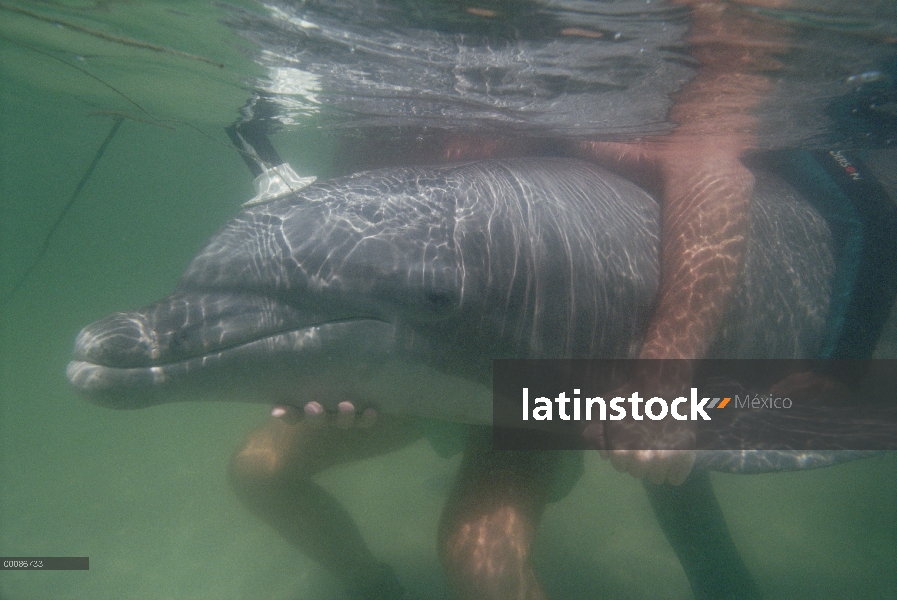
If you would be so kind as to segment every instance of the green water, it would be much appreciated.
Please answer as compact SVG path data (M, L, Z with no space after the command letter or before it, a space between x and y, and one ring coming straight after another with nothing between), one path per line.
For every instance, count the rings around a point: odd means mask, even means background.
M338 583L244 510L226 484L226 463L245 435L268 416L265 407L245 405L169 405L136 412L116 412L85 404L70 391L63 373L79 328L116 310L138 307L167 294L199 246L252 195L250 175L222 132L250 93L240 83L253 67L224 38L211 8L205 3L113 5L108 13L86 13L89 18L126 21L127 10L143 14L143 31L125 32L226 61L225 69L117 46L4 12L0 29L3 86L0 90L0 228L0 292L5 293L26 268L108 132L112 118L88 114L100 110L141 112L122 97L76 70L13 42L46 48L55 34L66 38L54 45L104 57L102 77L173 129L126 119L36 269L2 311L0 393L0 556L89 556L89 572L0 571L0 597L4 600L83 599L190 599L277 600L342 598ZM897 455L818 471L764 476L713 476L734 540L767 598L897 598ZM591 455L585 476L569 497L550 508L540 529L535 562L548 591L556 598L655 599L692 597L680 565L659 529L640 484ZM326 473L319 481L346 503L376 555L393 566L414 598L449 598L435 550L437 519L456 460L442 460L423 441L400 452ZM275 140L286 157L322 174L332 151L326 137L296 128ZM190 17L171 18L172 6Z

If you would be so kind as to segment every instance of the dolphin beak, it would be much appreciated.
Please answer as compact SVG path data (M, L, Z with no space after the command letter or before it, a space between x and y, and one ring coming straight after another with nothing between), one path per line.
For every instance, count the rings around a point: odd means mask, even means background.
M215 353L278 333L297 329L328 320L319 314L299 310L264 295L215 293L211 294L177 294L137 310L113 314L97 321L83 329L75 340L74 359L108 367L131 368L161 366Z
M395 325L377 319L332 315L326 318L312 311L303 311L263 296L247 294L179 294L135 311L114 314L85 327L76 338L73 360L66 369L71 385L91 402L113 408L138 408L180 400L223 399L269 403L289 403L301 389L322 392L337 380L347 394L350 386L368 376L371 366L389 357L395 342Z
M81 330L75 341L73 358L78 361L84 361L114 367L131 367L150 366L160 358L161 351L154 328L147 317L137 311L126 313L117 313L96 322Z

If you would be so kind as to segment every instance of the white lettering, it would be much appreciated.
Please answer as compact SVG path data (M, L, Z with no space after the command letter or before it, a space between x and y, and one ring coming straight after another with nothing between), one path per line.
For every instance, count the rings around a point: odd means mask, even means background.
M671 408L671 413L674 419L679 420L687 420L689 416L685 415L681 415L677 410L677 406L684 403L688 403L688 399L685 397L677 397L673 402Z
M522 401L523 413L522 420L526 422L529 418L529 407L528 392L528 388L523 388L522 396L523 395Z
M636 390L629 399L629 401L632 406L632 415L633 419L638 420L643 420L643 416L639 412L639 405L643 400L639 396Z
M645 415L652 420L662 420L667 416L668 410L667 404L664 399L657 397L653 397L645 403ZM651 408L652 404L657 404L661 407L658 415L653 414Z
M536 405L543 405L541 408L537 407L533 409L533 417L537 420L552 420L552 403L547 397L539 397L534 400Z
M621 397L614 397L610 403L611 408L616 414L610 416L610 420L621 420L625 418L626 414L626 409L620 406L626 400Z
M607 420L607 407L605 401L602 397L586 398L586 421L592 421L592 408L593 404L598 403L599 405L599 420Z
M570 416L566 413L566 405L571 399L567 398L564 392L561 392L555 400L558 404L558 413L561 420L570 420Z
M698 420L698 414L701 414L703 420L711 420L704 410L704 406L708 403L710 398L704 397L699 403L697 399L697 389L693 387L691 389L691 420Z

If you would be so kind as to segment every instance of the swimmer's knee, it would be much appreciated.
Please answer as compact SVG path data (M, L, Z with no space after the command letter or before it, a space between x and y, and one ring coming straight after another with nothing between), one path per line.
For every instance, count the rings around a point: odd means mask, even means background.
M529 556L533 533L533 525L522 518L521 513L509 506L468 520L443 523L440 532L439 554L444 567L455 588L463 598L541 598L541 592L529 562Z
M228 470L229 479L232 486L238 493L249 490L257 490L283 483L289 479L301 478L303 470L294 456L296 448L280 432L274 431L269 427L262 427L250 435L239 450L232 456Z
M257 494L260 490L271 487L277 480L280 474L272 468L270 462L262 460L257 456L245 453L243 448L232 456L228 470L228 479L232 488L241 498L246 499L251 495Z
M475 570L495 559L510 563L519 563L526 560L533 535L533 525L523 518L520 511L510 506L506 506L463 520L443 523L440 533L440 551L443 562L449 565L456 565Z

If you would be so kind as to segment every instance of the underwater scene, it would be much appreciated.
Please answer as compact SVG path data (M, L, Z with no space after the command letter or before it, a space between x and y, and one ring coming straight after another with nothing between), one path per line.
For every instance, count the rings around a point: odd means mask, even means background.
M582 432L594 450L500 451L491 448L492 358L785 358L897 359L897 2L818 0L233 0L0 0L0 559L0 600L63 599L293 600L506 598L603 599L897 599L897 452L844 449L841 454L766 454L624 453L612 428ZM14 569L13 560L87 556L88 570Z

